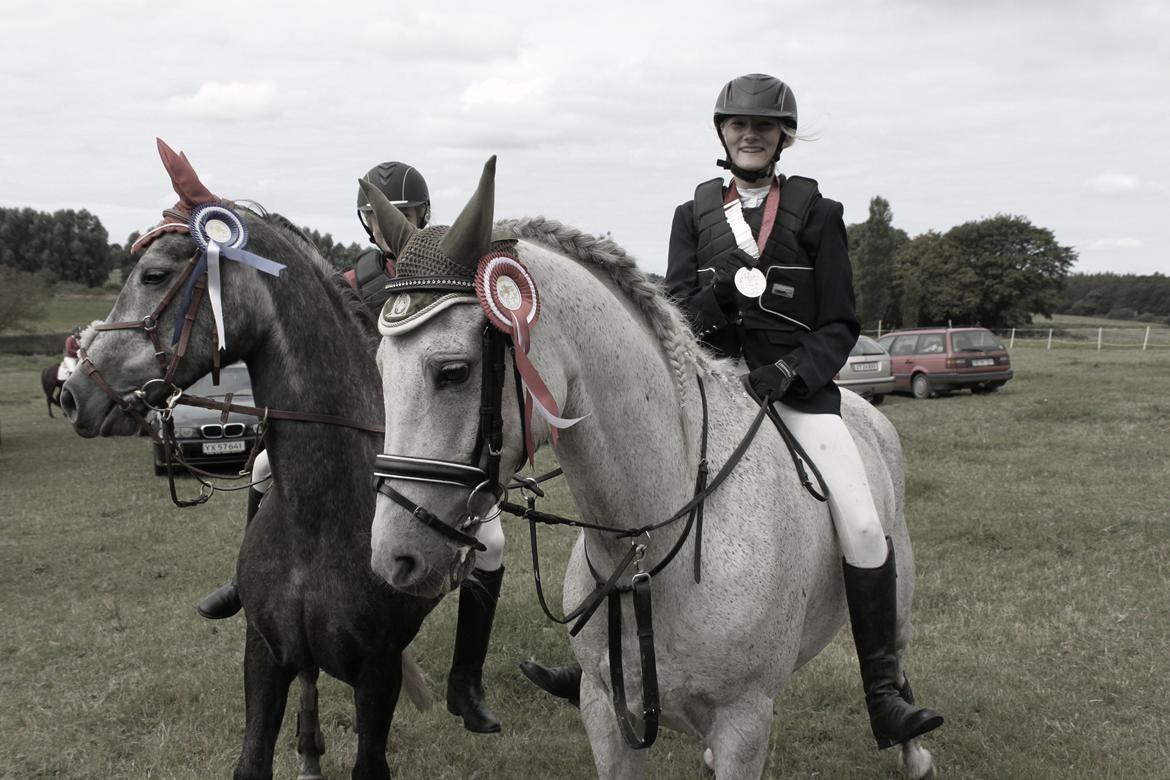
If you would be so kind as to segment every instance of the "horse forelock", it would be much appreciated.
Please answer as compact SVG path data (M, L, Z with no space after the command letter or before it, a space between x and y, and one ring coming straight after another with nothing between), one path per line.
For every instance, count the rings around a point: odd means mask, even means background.
M731 368L727 362L715 359L703 350L695 339L677 307L670 301L661 288L638 267L636 261L619 245L610 239L594 236L555 220L539 216L520 219L502 220L496 223L494 238L510 237L530 241L551 249L574 261L602 270L628 300L635 304L656 335L674 378L681 402L686 402L692 378L688 375L693 371L702 375L725 374Z

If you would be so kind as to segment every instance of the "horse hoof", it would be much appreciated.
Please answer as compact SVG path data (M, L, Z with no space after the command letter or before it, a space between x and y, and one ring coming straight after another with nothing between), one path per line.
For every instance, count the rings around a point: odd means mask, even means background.
M904 774L912 780L935 780L939 775L930 751L920 746L915 739L903 746L901 761Z

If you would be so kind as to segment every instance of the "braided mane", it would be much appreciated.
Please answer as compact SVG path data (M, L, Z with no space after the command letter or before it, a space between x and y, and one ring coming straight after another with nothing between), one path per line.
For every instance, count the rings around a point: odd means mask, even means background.
M514 238L529 240L553 249L579 262L586 263L605 271L608 276L640 310L657 335L674 376L680 403L685 403L688 397L689 373L695 371L709 375L716 367L716 362L702 350L684 322L681 314L656 284L652 282L625 250L612 240L591 235L555 220L538 216L530 218L502 220L496 223L495 238L500 238L503 232Z

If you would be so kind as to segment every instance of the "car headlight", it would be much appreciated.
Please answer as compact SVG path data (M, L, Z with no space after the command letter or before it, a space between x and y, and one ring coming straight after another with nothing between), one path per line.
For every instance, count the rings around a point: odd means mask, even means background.
M197 429L192 427L177 427L175 430L175 436L178 438L195 438L198 433Z

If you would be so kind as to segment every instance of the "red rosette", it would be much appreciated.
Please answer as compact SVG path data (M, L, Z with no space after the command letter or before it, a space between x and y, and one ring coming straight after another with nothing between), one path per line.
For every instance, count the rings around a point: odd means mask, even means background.
M539 317L540 303L536 283L517 256L504 252L491 252L480 259L475 276L475 289L481 305L489 320L495 327L527 344L528 333ZM520 333L515 332L514 321L520 325Z

